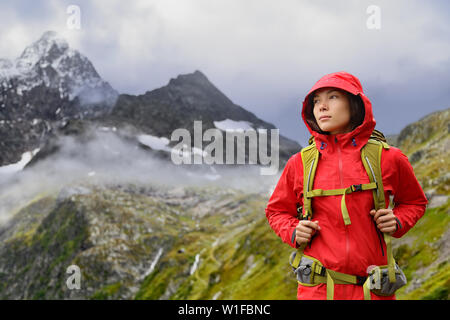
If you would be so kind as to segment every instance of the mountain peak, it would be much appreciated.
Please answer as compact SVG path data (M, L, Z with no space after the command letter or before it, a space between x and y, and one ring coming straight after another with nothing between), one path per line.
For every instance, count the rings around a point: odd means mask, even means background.
M207 86L211 86L212 84L209 80L201 71L197 70L192 73L178 75L177 78L171 78L169 82L169 86L170 85L180 86L188 84L195 85L199 85L203 87L206 85Z
M45 32L44 32L40 39L39 38L38 42L52 42L67 43L67 41L55 31L47 31Z
M27 46L21 55L12 63L5 59L0 60L0 79L3 79L2 84L4 90L12 85L7 83L14 78L17 94L21 95L35 87L40 85L58 90L61 99L67 97L71 100L78 96L82 104L91 104L106 101L112 105L118 94L107 82L103 81L88 58L69 46L68 42L61 35L54 31L45 31L38 40Z
M60 38L59 34L55 31L49 30L47 31L45 31L41 37L40 40L46 40L56 38Z
M41 38L26 48L21 55L17 60L16 65L18 70L24 72L33 67L37 63L42 60L50 61L54 61L66 52L70 48L66 40L54 31L46 31L41 37Z

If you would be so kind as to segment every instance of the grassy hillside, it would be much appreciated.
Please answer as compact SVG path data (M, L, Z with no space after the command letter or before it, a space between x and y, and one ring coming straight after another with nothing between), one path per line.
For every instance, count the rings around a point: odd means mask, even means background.
M450 299L450 250L449 246L450 240L450 206L448 198L450 191L450 136L450 108L429 115L418 121L407 126L399 135L397 141L398 146L408 157L414 169L415 173L427 196L429 204L424 216L403 238L395 242L395 256L408 277L409 283L397 293L398 299Z
M17 299L271 299L295 298L295 282L291 277L287 261L290 251L272 231L263 214L268 197L256 194L243 194L234 190L190 188L166 191L134 186L119 187L115 186L102 188L86 185L81 188L67 192L62 190L57 197L44 195L18 212L8 226L0 231L0 298ZM82 273L81 290L68 290L66 268L73 264L78 265Z

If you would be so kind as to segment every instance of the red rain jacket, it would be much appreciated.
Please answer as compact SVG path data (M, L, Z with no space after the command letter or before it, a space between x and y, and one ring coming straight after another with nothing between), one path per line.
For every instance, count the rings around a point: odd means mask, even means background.
M372 111L371 101L364 95L359 79L344 71L323 76L308 93L303 103L302 117L308 129L314 137L320 156L314 182L313 189L342 189L354 184L364 184L370 182L360 157L360 150L367 142L376 124ZM374 206L372 190L346 194L346 204L351 221L351 225L345 226L340 207L341 196L316 197L312 201L313 221L318 220L321 228L304 250L304 254L318 259L326 268L348 274L366 276L367 267L371 265L387 265L385 242L372 217L369 213ZM392 147L382 152L381 167L387 208L389 203L389 195L393 196L394 206L393 211L399 222L397 231L392 236L396 238L403 236L423 215L426 208L427 200L407 158L398 148ZM322 87L336 87L361 96L365 107L365 117L363 123L351 132L334 135L325 135L312 130L305 119L305 110L309 94ZM292 235L299 221L297 218L296 203L303 204L303 169L300 151L289 158L265 210L269 225L283 241L294 248L298 247ZM347 284L335 284L334 299L364 299L362 286ZM309 287L298 284L297 299L326 299L326 284ZM380 297L371 293L373 299L395 299L395 295L388 297Z

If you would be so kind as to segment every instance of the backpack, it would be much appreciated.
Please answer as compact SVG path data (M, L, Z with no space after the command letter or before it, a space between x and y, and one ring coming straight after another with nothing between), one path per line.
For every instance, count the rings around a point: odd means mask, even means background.
M352 185L346 188L342 189L325 190L321 189L312 189L316 170L319 159L319 152L316 146L313 136L309 139L309 145L301 150L304 177L303 182L303 206L297 205L297 210L300 220L311 220L313 216L311 203L313 198L319 196L323 196L342 195L341 204L341 211L345 225L351 224L345 201L345 195L350 193L367 190L372 190L375 210L386 208L385 201L381 170L381 158L382 150L390 148L383 134L379 130L374 130L371 135L366 145L361 148L361 159L370 181L371 182L366 184ZM395 262L392 251L391 240L391 236L383 233L386 246L388 276L391 283L396 282L395 269ZM295 271L299 266L306 244L303 244L291 255L290 262Z

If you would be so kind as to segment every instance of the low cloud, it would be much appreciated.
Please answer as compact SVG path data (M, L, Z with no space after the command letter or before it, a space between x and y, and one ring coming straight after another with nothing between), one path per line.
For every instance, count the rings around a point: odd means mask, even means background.
M268 193L280 176L260 176L260 166L252 165L226 165L213 167L206 165L186 165L176 166L168 160L161 159L138 145L137 141L128 140L133 136L130 132L114 131L110 128L101 127L93 131L94 138L87 141L82 138L62 137L58 140L59 151L13 175L0 175L0 223L4 222L10 218L14 212L37 196L46 193L56 195L63 191L62 195L71 195L67 190L84 190L91 185L103 187L132 184L138 186L156 187L164 190L182 187L209 187L232 188L251 193Z

